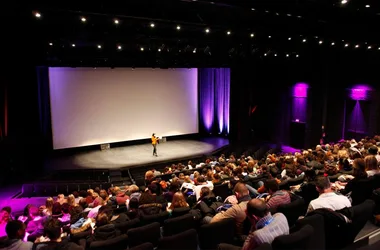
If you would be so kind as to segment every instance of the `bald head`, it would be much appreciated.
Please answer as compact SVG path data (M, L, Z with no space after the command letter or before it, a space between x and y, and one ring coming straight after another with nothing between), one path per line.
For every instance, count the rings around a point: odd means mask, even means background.
M247 204L247 212L250 216L254 215L260 218L261 218L267 215L269 211L265 201L264 201L260 199L251 199Z

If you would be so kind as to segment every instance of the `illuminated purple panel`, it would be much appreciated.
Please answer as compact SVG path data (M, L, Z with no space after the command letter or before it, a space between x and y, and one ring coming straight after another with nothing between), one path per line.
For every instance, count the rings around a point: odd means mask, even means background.
M220 134L229 134L230 96L230 69L226 68L206 68L199 70L199 82L200 96L199 100L200 108L200 116L201 124L206 132L211 133L215 130Z
M370 87L366 85L355 85L354 87L350 89L350 98L353 100L368 100L369 98L369 92L372 90L371 87Z
M353 110L349 117L348 126L348 131L349 131L357 133L364 133L368 131L366 131L367 126L365 120L364 114L360 105L360 102L357 100Z
M307 98L309 85L306 83L298 83L293 86L292 93L293 98L292 99L292 121L299 122L306 122L307 104Z
M297 83L293 88L293 97L307 98L307 93L309 86L308 84L304 83Z

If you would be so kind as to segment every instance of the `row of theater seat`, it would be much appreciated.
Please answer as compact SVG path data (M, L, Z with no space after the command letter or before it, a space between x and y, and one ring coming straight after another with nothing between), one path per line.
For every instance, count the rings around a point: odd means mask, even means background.
M85 190L86 191L91 188L93 189L97 187L101 188L106 190L112 186L112 184L107 182L92 182L90 183L41 183L23 184L22 187L21 194L17 197L21 198L28 197L28 198L33 197L44 197L55 196L59 194L65 194L65 195L73 193L75 191Z

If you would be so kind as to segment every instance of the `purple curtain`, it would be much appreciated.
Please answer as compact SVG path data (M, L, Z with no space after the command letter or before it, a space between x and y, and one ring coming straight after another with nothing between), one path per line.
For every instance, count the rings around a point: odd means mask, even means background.
M203 69L199 69L199 92L200 122L201 128L200 130L211 134L215 133L228 135L229 131L229 121L230 99L230 68L205 68Z

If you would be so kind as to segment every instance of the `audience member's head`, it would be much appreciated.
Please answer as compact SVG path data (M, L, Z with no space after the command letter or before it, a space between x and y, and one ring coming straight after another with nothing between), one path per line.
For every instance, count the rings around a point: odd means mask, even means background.
M265 179L264 186L266 190L269 194L272 194L279 190L279 185L277 181L275 180L277 179L267 179L266 181Z
M333 191L331 189L331 184L329 178L324 176L320 176L318 177L317 177L315 185L317 190L320 194L329 192Z
M38 208L34 206L33 206L29 208L29 215L32 219L38 217L40 214L40 212Z
M364 160L365 160L365 167L367 171L372 170L376 170L380 169L378 167L378 162L375 156L373 155L369 155L367 156L366 156Z
M249 219L250 219L252 224L254 224L262 218L268 215L269 211L269 210L265 202L266 201L264 201L260 199L251 199L247 204L246 214Z
M45 221L44 226L44 233L50 240L51 241L58 241L61 237L62 230L61 226L60 221L55 218L49 218Z
M249 191L244 183L238 182L235 186L233 191L237 199L241 198L245 196L249 195Z
M69 194L71 195L68 195L67 200L67 204L70 206L76 206L75 197L73 194Z
M5 229L7 235L9 239L23 239L25 235L25 229L26 227L24 223L18 220L13 220L15 221L9 221L6 226Z
M367 174L365 168L365 163L364 159L360 158L356 158L353 162L353 176L357 178L366 178L367 176Z

